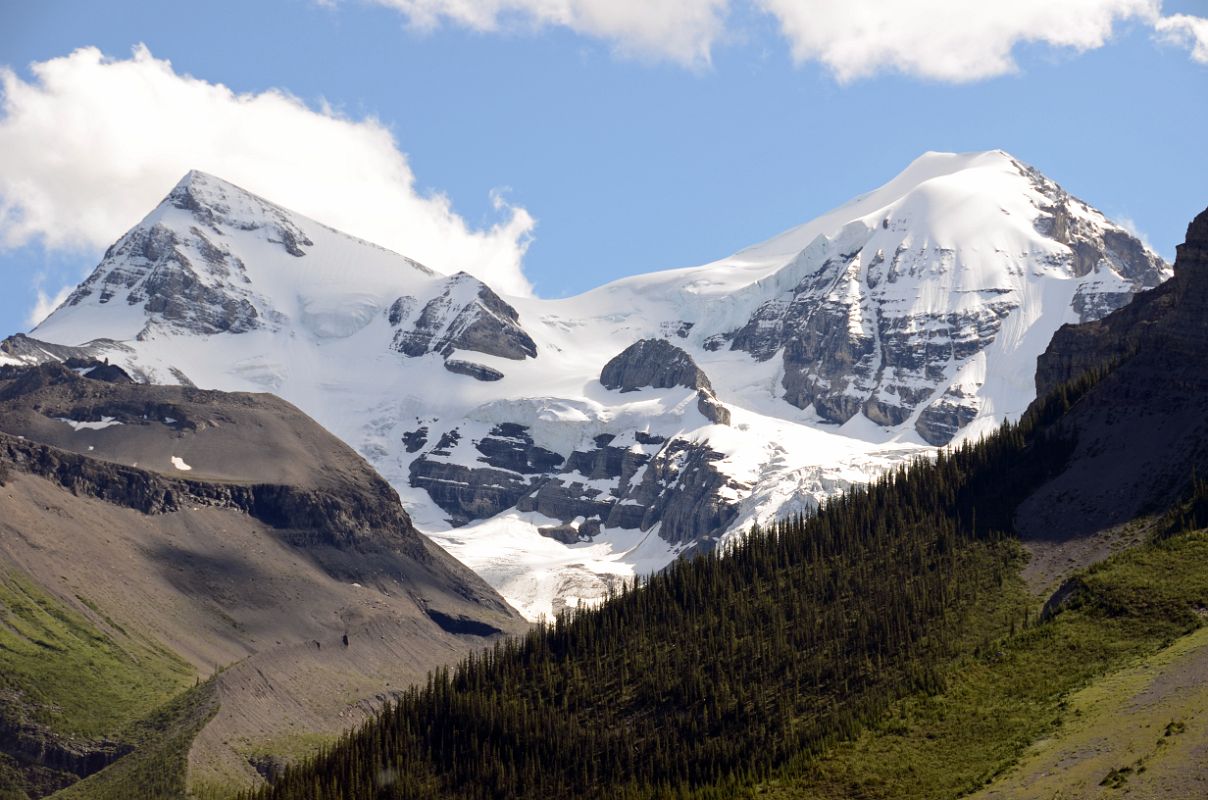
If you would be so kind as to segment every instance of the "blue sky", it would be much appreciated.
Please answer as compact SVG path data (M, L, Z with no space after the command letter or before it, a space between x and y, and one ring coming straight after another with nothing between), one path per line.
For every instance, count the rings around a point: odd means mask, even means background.
M1193 36L1181 44L1157 41L1152 19L1115 19L1110 41L1083 51L1023 40L1009 49L1017 70L959 83L926 61L944 42L910 41L925 61L880 65L864 54L868 73L851 78L826 54L796 59L785 19L738 0L704 39L707 55L659 49L660 32L612 34L611 21L547 21L516 13L482 23L436 13L436 26L418 30L419 9L439 9L442 0L207 2L0 2L0 63L13 69L0 122L0 194L10 216L0 219L0 330L23 330L39 291L51 296L84 276L111 241L155 203L187 167L230 163L249 177L225 176L317 217L323 199L298 188L309 176L317 194L354 154L330 152L369 141L362 170L378 163L410 173L366 200L352 188L333 213L357 216L357 203L399 203L399 215L419 214L390 246L409 254L407 231L421 231L432 213L466 242L448 250L448 260L521 261L526 280L543 297L576 293L624 275L709 261L793 226L887 180L923 151L1004 148L1115 218L1127 218L1168 258L1191 217L1208 204L1208 66L1192 57ZM247 98L277 88L305 107L282 113L285 140L304 115L345 121L347 130L280 158L271 175L255 173L259 150L233 162L242 140L226 129L221 151L191 165L187 143L166 156L152 115L171 112L155 103L107 122L105 143L93 147L89 134L105 103L73 118L71 88L44 100L53 136L18 121L20 92L46 89L32 65L95 46L107 58L88 75L127 61L140 42L168 84L184 76L228 87L236 99L214 100L238 119ZM1208 2L1164 2L1161 14L1208 16ZM15 234L13 218L30 216L31 197L51 206L40 221ZM435 234L416 247L432 261L445 257ZM401 154L387 153L377 132L384 128ZM452 207L423 205L435 192L445 195ZM103 81L78 89L90 97L107 90ZM215 112L190 126L204 145L206 121ZM111 157L127 130L129 145ZM34 160L42 171L22 172Z

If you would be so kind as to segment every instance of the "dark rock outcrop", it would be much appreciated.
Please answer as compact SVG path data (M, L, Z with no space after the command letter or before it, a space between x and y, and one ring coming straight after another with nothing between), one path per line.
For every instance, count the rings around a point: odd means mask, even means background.
M402 440L407 452L412 453L419 451L428 442L428 429L425 425L414 430L403 433Z
M62 785L50 787L51 791L100 771L134 749L130 745L108 739L87 739L59 734L42 725L19 718L14 713L23 705L10 697L0 704L0 753L14 759L26 772L39 773L50 778L58 775Z
M505 375L498 370L476 363L450 358L444 362L445 369L453 373L467 376L483 382L491 382L501 380Z
M1080 576L1064 580L1053 593L1049 596L1044 604L1040 613L1040 621L1046 621L1054 617L1067 608L1076 605L1080 595L1087 589L1085 582Z
M240 333L263 327L264 323L250 293L244 286L247 281L245 265L199 227L191 227L186 237L165 226L157 224L149 227L135 227L107 251L100 265L65 301L66 306L76 305L96 293L101 304L117 298L142 307L150 319L190 332L207 335L225 332ZM227 224L222 215L198 203L188 187L178 187L173 194L210 221L209 229L221 233L218 223ZM295 254L299 240L311 244L303 235L283 229L281 241L293 242Z
M556 470L564 461L562 456L535 444L526 426L513 423L501 423L492 429L488 435L474 445L480 454L479 460L494 468L511 470L523 474L539 474Z
M448 279L442 292L427 302L415 316L416 300L410 297L398 298L387 311L387 319L396 329L392 344L394 349L410 358L430 353L437 353L447 358L456 350L471 351L516 360L537 356L536 344L520 324L517 311L481 281L465 273L458 273Z
M723 457L709 448L707 444L673 438L652 458L638 484L629 489L610 513L607 525L621 527L637 527L645 531L660 523L659 535L666 541L680 545L697 544L709 548L717 538L738 516L738 503L727 498L737 494L723 490L739 488L712 464ZM628 509L641 509L641 518L637 525L620 523L631 522L633 512Z
M519 511L536 511L546 516L568 522L578 517L590 517L607 518L610 511L617 501L617 497L598 488L590 487L582 481L574 479L573 475L550 476L535 490L520 499L517 504Z
M545 474L559 469L564 460L562 456L535 445L525 426L504 422L493 429L488 436L473 444L482 467L471 467L445 460L459 444L461 437L457 431L447 432L432 450L413 461L410 466L410 485L424 489L438 506L447 513L455 524L464 524L472 520L487 518L511 507L543 481Z
M129 744L105 739L88 739L60 734L44 726L23 718L23 703L19 696L6 696L0 692L0 777L6 760L16 772L26 792L35 797L49 795L103 769L134 749Z
M543 536L550 538L565 544L575 544L581 540L580 534L578 529L572 525L568 524L562 524L557 526L546 526L538 528L538 533Z
M560 455L536 446L524 425L505 423L495 427L488 436L472 444L483 467L470 467L452 460L457 450L468 446L459 436L445 435L439 445L411 464L411 484L426 491L456 525L487 517L513 507L524 512L538 512L561 523L540 528L541 534L569 544L596 536L602 527L648 530L661 523L660 537L683 546L698 545L709 547L737 516L741 488L713 465L721 456L703 443L639 433L628 439L629 446L618 446L616 436L606 433L595 437L593 449L573 451L564 461Z
M724 425L729 425L731 421L730 411L719 401L714 393L710 389L700 388L698 392L697 410L705 417L715 424Z
M663 339L644 339L632 344L608 362L602 369L600 381L605 388L625 392L634 391L644 387L667 388L681 387L712 390L709 380L687 352Z
M914 427L924 441L935 446L942 446L951 442L958 432L976 418L980 404L977 398L964 392L960 387L950 387L946 392L926 407L919 415Z
M594 438L595 449L588 451L573 451L566 461L566 470L577 472L590 479L619 479L627 469L634 470L638 465L630 463L632 453L631 449L609 446L617 437L612 434L602 434Z
M118 366L106 363L98 364L94 362L90 364L77 365L70 360L65 364L70 368L82 369L81 376L91 380L98 380L113 383L133 383L131 376L124 370Z
M422 456L412 462L409 468L409 481L411 486L425 490L436 505L449 514L450 521L456 525L463 525L475 519L485 519L510 508L533 487L531 482L519 473L490 468L472 468Z
M683 545L704 543L706 547L732 523L738 514L736 484L712 465L722 457L704 444L673 438L665 443L653 456L627 449L619 459L609 451L618 449L602 446L590 463L595 466L612 463L617 468L604 474L617 480L614 488L608 492L588 486L569 473L554 476L519 501L517 508L526 511L536 511L562 521L563 525L543 532L551 537L571 541L592 536L601 524L609 527L648 530L660 523L659 535L667 541ZM591 454L580 454L578 459L568 459L568 463L585 464ZM578 517L587 519L576 529L569 525Z

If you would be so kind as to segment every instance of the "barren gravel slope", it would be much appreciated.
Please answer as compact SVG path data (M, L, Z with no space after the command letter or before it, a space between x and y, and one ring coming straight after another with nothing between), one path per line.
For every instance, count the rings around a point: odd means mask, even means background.
M9 481L0 489L0 568L19 570L103 629L160 642L192 663L203 678L224 667L219 683L221 710L199 738L190 761L195 780L226 783L258 780L248 755L300 750L363 719L389 693L489 642L496 633L521 631L525 623L487 585L414 530L392 491L356 454L291 406L269 395L238 395L90 380L55 364L0 377L0 456L14 465ZM173 467L173 456L192 469Z

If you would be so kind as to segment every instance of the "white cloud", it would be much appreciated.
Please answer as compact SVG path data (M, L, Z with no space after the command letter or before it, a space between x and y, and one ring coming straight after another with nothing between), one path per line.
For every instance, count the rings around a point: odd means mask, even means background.
M1157 22L1156 29L1162 39L1170 43L1186 47L1191 50L1191 57L1199 63L1208 65L1208 19L1182 14L1177 14L1162 18Z
M967 82L1015 72L1013 49L1028 41L1081 52L1101 47L1109 41L1116 23L1127 19L1156 20L1161 0L893 0L756 0L778 20L797 62L816 60L827 66L841 83L888 71L950 82Z
M34 328L48 317L57 307L63 303L74 288L73 285L64 286L52 297L47 295L43 289L39 287L36 291L36 302L26 318L26 324L28 329Z
M889 71L921 78L961 84L1016 72L1015 49L1022 44L1035 43L1079 53L1107 45L1119 23L1132 20L1157 29L1161 38L1193 48L1193 58L1208 64L1208 20L1182 15L1161 18L1161 0L369 0L399 10L413 27L427 31L447 22L483 32L539 29L555 25L611 42L621 54L661 58L694 67L709 65L714 47L722 40L743 40L742 32L727 31L741 15L730 11L755 7L774 16L796 62L820 62L843 84Z
M612 42L621 55L667 59L689 66L703 66L709 63L713 46L723 33L730 0L373 0L401 11L415 28L431 29L446 21L480 31L503 31L562 26L583 34Z
M3 98L0 116L0 243L11 248L39 238L49 248L103 248L153 208L191 167L209 172L324 223L398 251L441 271L467 270L504 292L524 295L532 290L520 267L535 222L525 210L498 203L503 219L485 231L471 228L453 210L447 197L420 193L406 158L388 130L375 119L351 120L326 109L316 110L280 91L238 95L226 87L178 73L140 45L129 60L110 60L93 47L32 65L33 80L27 82L8 68L0 71Z

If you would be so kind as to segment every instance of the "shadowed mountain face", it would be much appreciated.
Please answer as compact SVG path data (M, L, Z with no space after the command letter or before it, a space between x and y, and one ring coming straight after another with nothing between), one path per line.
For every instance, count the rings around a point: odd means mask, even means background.
M363 719L392 692L499 635L525 629L522 619L484 582L415 530L392 489L359 456L293 406L271 395L233 394L135 383L118 367L82 360L28 367L0 367L0 464L7 475L0 487L0 573L17 576L124 648L147 641L204 677L225 666L216 680L217 713L199 735L189 757L196 778L233 786L261 780L252 762L269 754L294 755L299 734L331 735ZM15 721L26 742L34 732L53 741L74 728L19 685L0 687L0 718ZM38 763L37 748L13 746L26 774L41 774L55 765Z
M1084 537L1165 507L1184 493L1191 476L1208 471L1208 210L1189 225L1185 244L1180 245L1172 279L1154 290L1138 295L1134 302L1099 321L1061 328L1038 361L1037 386L1040 396L1092 369L1110 368L1110 372L1065 418L1062 426L1076 437L1077 445L1067 469L1030 498L1020 509L1017 526L1025 539L1056 542Z

